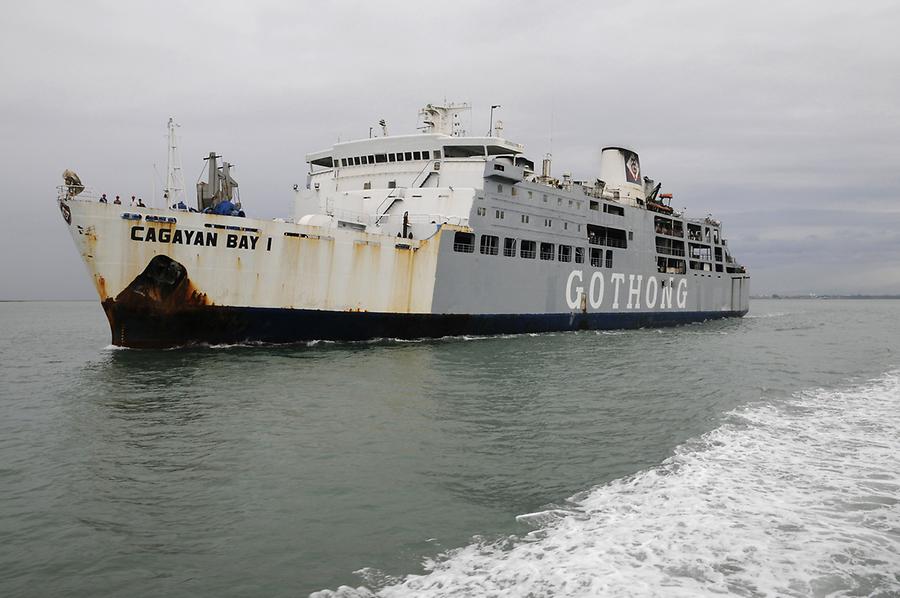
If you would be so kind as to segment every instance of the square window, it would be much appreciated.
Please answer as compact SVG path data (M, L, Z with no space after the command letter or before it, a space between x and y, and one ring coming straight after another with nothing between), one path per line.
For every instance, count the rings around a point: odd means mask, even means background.
M389 162L395 162L396 157L394 153L390 153L389 152L388 157Z
M504 238L504 256L509 257L516 257L516 239L512 238Z
M421 153L420 151L417 151L413 152L413 159L416 160L420 160L421 158Z
M520 257L527 259L534 259L536 256L536 241L522 240L520 244Z
M427 160L429 159L429 151L423 151L422 154L422 159Z
M540 260L550 261L554 260L554 243L540 243Z
M436 160L440 160L441 158L441 151L439 150L434 150L433 154L433 158Z
M497 191L498 193L502 193L503 191L503 186L502 184L498 184L497 187Z
M412 159L412 152L405 152L405 160L407 161L411 161Z
M480 249L480 253L487 255L497 255L499 248L499 240L497 236L487 235L482 235L481 238Z
M474 234L461 232L456 232L454 240L454 252L470 253L474 253Z

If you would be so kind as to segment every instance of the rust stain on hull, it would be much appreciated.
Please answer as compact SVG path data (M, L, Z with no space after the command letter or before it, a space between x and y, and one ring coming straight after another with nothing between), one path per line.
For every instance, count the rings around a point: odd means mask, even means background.
M111 327L112 344L131 347L168 346L177 343L176 339L202 338L192 334L193 322L198 321L197 313L208 310L213 304L206 295L193 285L184 266L165 255L156 255L142 273L114 298L108 297L101 302ZM100 277L97 285L105 287L105 281ZM148 343L146 339L155 337L160 340ZM230 322L224 321L220 325L227 326ZM131 329L137 323L139 330ZM132 336L142 340L132 340Z

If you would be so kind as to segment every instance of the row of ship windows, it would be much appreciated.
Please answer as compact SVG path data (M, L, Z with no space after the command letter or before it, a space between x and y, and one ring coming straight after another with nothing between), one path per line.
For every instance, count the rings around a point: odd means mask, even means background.
M520 240L513 238L504 238L503 255L507 257L520 257L526 259L534 259L538 256L541 260L548 261L572 262L583 263L585 259L585 248L562 244L557 245L553 243L537 242L529 240ZM589 257L591 266L613 268L613 250L605 250L598 248L590 248ZM475 253L475 235L471 233L457 232L454 239L454 251L462 253ZM499 255L499 237L492 235L480 235L479 253L486 255Z
M603 203L602 206L602 212L624 217L624 207ZM582 205L580 200L567 199L568 207L580 210ZM590 201L589 206L592 211L600 211L601 203L596 201ZM510 186L510 195L515 198L518 194L518 188L515 186ZM542 194L542 203L552 203L551 198L546 194ZM497 184L497 194L503 194L505 189L503 184ZM557 207L563 207L564 198L560 197L556 197ZM533 191L526 191L528 199L533 199Z
M439 160L441 157L441 150L435 150L433 151L425 150L421 151L401 152L340 158L340 164L342 167L366 165L372 164L411 161L428 160L432 159Z
M505 210L495 209L494 212L494 217L501 220L505 219ZM521 223L526 224L530 224L530 215L526 214L521 214L520 217ZM478 216L486 216L487 212L487 208L478 206L476 212ZM543 218L544 226L550 228L553 226L553 219L549 218ZM578 223L570 223L573 225L575 232L581 232L582 225ZM563 221L563 226L564 230L570 230L568 221Z
M619 206L614 206L610 204L603 204L603 212L624 217L624 208ZM582 202L579 200L568 199L568 207L580 210ZM600 202L594 201L590 201L590 209L596 211L600 211ZM518 195L517 187L513 186L510 189L510 195L514 197ZM563 207L564 198L560 197L556 197L558 207ZM542 194L542 203L552 203L546 194ZM501 195L504 191L504 186L501 184L497 184L497 192ZM527 191L527 195L528 199L533 199L533 191Z

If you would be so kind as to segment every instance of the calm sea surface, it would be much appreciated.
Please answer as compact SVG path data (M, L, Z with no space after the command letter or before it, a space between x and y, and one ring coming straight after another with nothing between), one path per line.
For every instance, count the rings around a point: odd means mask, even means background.
M746 319L637 331L277 347L218 347L162 351L112 350L104 317L97 303L0 303L0 596L293 596L482 596L698 595L789 596L900 596L900 301L754 301Z

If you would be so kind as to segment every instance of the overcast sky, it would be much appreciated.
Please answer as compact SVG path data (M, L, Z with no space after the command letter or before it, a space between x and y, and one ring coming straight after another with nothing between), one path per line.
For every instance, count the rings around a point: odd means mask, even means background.
M833 292L900 293L900 2L721 2L673 2L315 2L18 2L6 4L0 27L0 163L4 231L0 236L0 298L94 298L95 294L54 202L62 170L72 167L87 184L109 194L152 196L156 169L165 173L165 124L171 114L182 124L180 145L188 190L203 168L202 157L213 149L235 164L245 210L262 218L289 215L292 184L305 182L305 153L364 136L383 117L393 133L414 133L420 106L445 99L473 103L473 132L487 130L490 104L499 104L506 137L525 144L533 160L552 149L555 173L570 170L576 178L596 178L602 145L625 145L640 152L643 172L658 180L691 215L721 217L733 254L750 268L753 293Z

